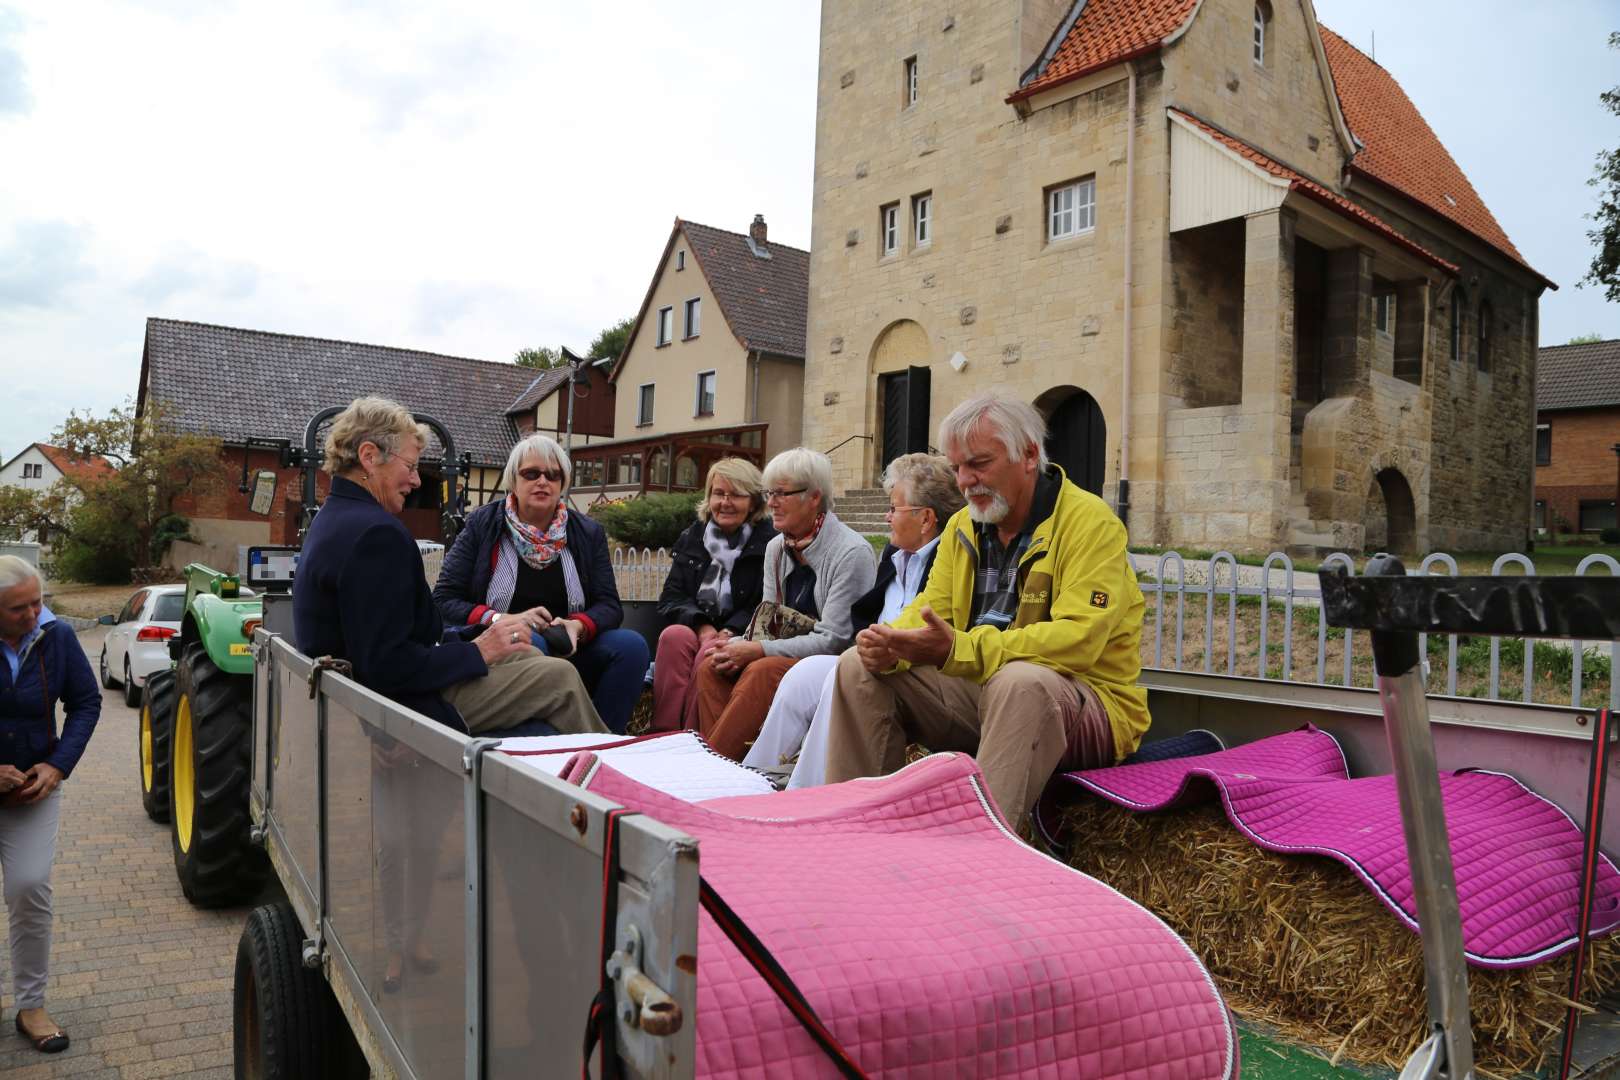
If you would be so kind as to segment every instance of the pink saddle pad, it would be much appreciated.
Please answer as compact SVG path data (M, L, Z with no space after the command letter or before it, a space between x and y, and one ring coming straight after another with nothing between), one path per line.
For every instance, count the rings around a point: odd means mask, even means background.
M1068 773L1066 779L1131 810L1154 811L1201 801L1218 794L1232 823L1259 846L1273 851L1325 855L1348 866L1396 916L1415 931L1418 925L1394 779L1390 775L1351 779L1339 744L1324 731L1309 727L1224 751L1196 757ZM1467 959L1477 967L1510 968L1532 965L1576 947L1582 832L1563 810L1507 775L1479 770L1463 770L1439 776L1452 850ZM1593 935L1609 934L1620 922L1620 875L1606 856L1598 867Z
M562 776L698 837L701 873L774 954L832 1032L868 1075L888 1077L1237 1077L1238 1051L1233 1022L1208 973L1184 943L1151 913L1104 885L1019 843L994 810L971 757L935 754L889 777L787 792L685 803L639 784L583 753ZM697 1075L708 1077L836 1077L832 1064L705 913L699 927Z

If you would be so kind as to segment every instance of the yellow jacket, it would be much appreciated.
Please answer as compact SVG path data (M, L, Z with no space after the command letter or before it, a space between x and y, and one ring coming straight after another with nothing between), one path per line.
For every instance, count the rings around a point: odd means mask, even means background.
M1128 558L1125 526L1101 499L1071 484L1056 465L1052 465L1061 482L1051 515L1037 523L1016 575L1021 597L1013 623L1006 630L990 626L969 627L979 553L974 528L966 506L947 522L924 590L894 623L899 628L923 627L920 611L926 605L956 630L952 653L941 672L983 683L1015 660L1036 663L1084 680L1096 690L1108 713L1118 759L1135 749L1150 723L1145 690L1137 684L1141 668L1139 649L1145 602Z

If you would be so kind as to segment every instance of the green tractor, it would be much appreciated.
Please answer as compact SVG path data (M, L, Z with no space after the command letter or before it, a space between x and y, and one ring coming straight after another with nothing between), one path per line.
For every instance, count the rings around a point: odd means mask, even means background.
M143 808L154 821L169 821L177 874L187 899L200 906L223 906L255 896L265 881L268 867L262 849L250 842L246 794L251 750L252 634L263 619L261 599L242 595L238 578L196 563L185 567L186 599L181 631L170 641L176 667L150 676L145 687L139 723L138 747Z
M252 741L253 634L265 617L262 597L243 593L239 577L195 563L185 567L186 595L181 629L169 642L175 667L149 676L143 689L137 743L142 808L153 821L169 824L177 875L188 900L201 907L225 906L251 899L264 887L269 869L265 851L250 835L249 793ZM249 448L279 448L282 468L303 468L304 535L317 509L315 472L324 457L317 442L318 429L343 409L334 406L319 413L307 424L303 447L294 447L286 440L251 438ZM468 470L468 460L456 458L452 437L442 423L421 413L415 418L435 431L443 447L445 534L451 540L461 526L456 480ZM296 548L255 548L250 551L250 576L262 569L284 590L289 584ZM245 451L241 491L248 491L247 456Z

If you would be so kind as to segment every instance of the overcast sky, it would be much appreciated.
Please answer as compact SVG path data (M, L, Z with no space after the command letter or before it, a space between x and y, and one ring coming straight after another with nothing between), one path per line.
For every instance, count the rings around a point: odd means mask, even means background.
M815 4L788 2L412 3L405 0L283 0L275 4L204 0L0 0L0 461L49 433L72 408L103 411L136 393L144 319L153 315L503 360L528 344L586 345L601 327L636 311L675 216L742 231L755 212L767 215L772 239L806 247L809 237L818 16ZM1604 47L1620 5L1569 0L1528 8L1519 0L1318 0L1320 20L1376 57L1401 82L1528 260L1561 286L1541 301L1542 343L1590 332L1620 338L1620 308L1575 285L1590 261L1588 177L1598 149L1620 145L1620 121L1599 109L1597 94L1620 81L1620 54Z

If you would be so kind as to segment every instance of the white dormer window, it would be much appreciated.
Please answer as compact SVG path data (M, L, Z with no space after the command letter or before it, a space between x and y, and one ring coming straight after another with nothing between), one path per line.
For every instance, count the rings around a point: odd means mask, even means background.
M908 108L916 104L918 100L918 66L917 57L913 56L904 61L904 107Z

